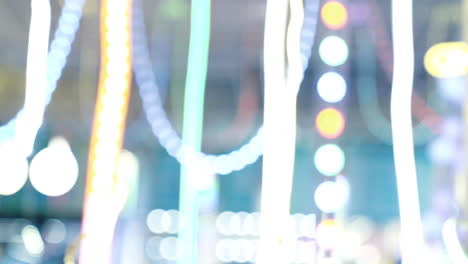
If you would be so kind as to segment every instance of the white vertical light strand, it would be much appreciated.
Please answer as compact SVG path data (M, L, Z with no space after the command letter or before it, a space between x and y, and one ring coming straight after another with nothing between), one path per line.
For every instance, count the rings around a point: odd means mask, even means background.
M101 36L101 64L98 93L88 161L88 168L81 234L82 238L80 250L80 264L112 264L112 245L114 229L118 217L126 202L128 194L128 184L117 177L117 163L121 149L130 93L131 81L131 0L101 0L100 28Z
M414 147L412 127L411 100L413 83L414 63L413 36L412 7L412 0L392 0L392 25L394 56L394 67L391 98L391 114L393 145L399 206L401 223L401 235L400 239L401 243L402 263L405 264L424 263L423 259L424 243L423 230L420 212L420 208L414 152Z
M47 69L49 37L50 32L51 14L51 9L49 0L31 0L31 17L29 33L26 73L26 88L23 118L18 120L15 135L15 143L22 155L27 156L31 153L35 141L36 133L31 133L31 131L37 131L42 123L43 117L43 113L45 109L45 91L47 88Z
M296 120L296 101L297 87L290 89L295 83L300 83L291 78L291 82L285 82L285 44L288 0L269 0L267 3L265 23L264 50L265 94L264 119L264 148L261 202L260 234L259 249L256 262L260 264L275 263L288 263L290 238L289 222L290 200L294 165ZM298 25L302 27L302 18L292 18L290 30ZM288 57L292 59L292 66L299 64L299 70L301 62L293 53L288 53ZM300 38L300 27L298 32L291 30L292 37ZM288 45L295 45L295 41L289 40ZM288 71L288 75L302 74ZM300 45L298 40L296 49L300 50Z
M449 257L453 264L468 264L468 257L466 256L457 234L456 221L454 218L449 218L444 222L442 230L442 237L444 242L448 257Z

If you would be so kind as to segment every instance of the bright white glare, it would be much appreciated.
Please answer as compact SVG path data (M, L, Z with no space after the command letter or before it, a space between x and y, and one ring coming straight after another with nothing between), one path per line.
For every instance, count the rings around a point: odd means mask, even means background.
M317 84L317 90L320 97L325 101L330 103L334 103L338 102L342 100L346 94L347 88L346 82L343 77L339 74L335 72L327 72L320 77Z
M231 219L234 215L234 213L229 211L225 211L218 215L217 219L216 220L216 227L218 232L223 235L231 235L230 224Z
M31 0L31 18L29 32L26 75L26 86L25 99L22 117L24 117L17 120L15 135L15 144L19 147L19 151L26 157L30 155L33 149L36 134L42 123L46 100L47 78L47 69L49 37L51 17L51 10L49 0Z
M65 194L71 190L76 183L78 176L78 164L76 159L72 152L66 139L61 137L55 137L50 141L49 146L42 150L32 159L30 167L29 175L31 183L36 190L45 195L50 196L59 196Z
M163 258L167 260L173 261L177 260L178 254L178 241L176 237L167 237L163 239L162 238L160 245L160 253L162 257Z
M21 236L26 249L30 254L35 256L40 255L43 253L44 249L44 244L40 234L36 227L31 225L27 225L22 229Z
M233 214L230 218L228 226L229 228L229 233L232 235L239 235L241 232L242 219L241 218L239 215L240 214Z
M391 117L394 157L401 225L401 251L403 264L426 263L425 258L424 249L425 247L422 222L420 214L420 208L417 178L415 163L411 103L413 84L414 65L412 0L392 0L392 25L394 56L394 61L391 100Z
M315 236L315 229L317 218L315 214L311 214L307 215L301 219L299 227L299 234L302 236L308 237L310 238Z
M64 223L61 221L57 219L50 219L45 222L45 223L43 227L44 240L49 243L53 244L57 244L61 243L65 240L67 233L66 227Z
M343 64L347 60L348 56L348 46L345 41L341 38L336 36L329 36L324 38L320 44L319 49L319 55L323 62L330 66L339 66Z
M230 262L231 260L229 253L230 244L231 240L225 239L220 239L216 244L215 250L216 258L222 262Z
M337 247L337 252L339 256L345 260L349 260L347 261L353 260L361 255L361 249L362 243L361 238L359 233L351 231L347 231L342 234L341 239L338 244Z
M4 142L0 144L0 195L10 195L14 194L20 190L24 185L27 179L28 169L28 163L24 155L18 152L16 146L11 143Z
M454 218L449 218L444 222L442 229L442 236L445 247L448 255L453 264L468 264L468 259L458 237L457 233L456 222Z
M318 186L315 192L314 196L315 202L318 208L322 211L327 213L331 213L336 212L344 207L349 197L349 191L342 185L336 182L330 181L325 181Z
M361 252L361 256L359 256L356 260L356 264L371 264L380 263L382 257L380 252L378 248L373 245L369 244L361 247L360 252Z
M240 241L239 239L240 250L239 259L238 257L238 262L252 262L255 258L255 254L256 248L255 243L251 240L245 239L241 239Z
M341 239L342 232L339 227L336 223L334 224L322 224L317 227L316 232L316 239L319 246L323 249L333 249L338 243Z
M243 235L252 236L257 236L258 234L258 218L257 216L256 218L254 214L248 214L244 219L242 226L242 231Z
M334 176L341 172L345 164L345 156L342 150L339 146L332 144L327 144L318 148L314 156L314 163L316 167L319 172L326 176Z

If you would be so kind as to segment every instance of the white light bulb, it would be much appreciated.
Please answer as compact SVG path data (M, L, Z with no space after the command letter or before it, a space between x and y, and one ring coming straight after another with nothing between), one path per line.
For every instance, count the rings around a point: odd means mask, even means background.
M30 181L34 188L41 193L48 196L60 196L70 191L76 183L78 176L78 163L72 152L68 143L64 138L53 138L50 142L48 147L40 151L33 159L30 166Z
M325 101L330 103L334 103L338 102L342 100L346 94L347 87L344 78L339 74L335 72L327 72L320 77L317 84L317 90L320 97Z

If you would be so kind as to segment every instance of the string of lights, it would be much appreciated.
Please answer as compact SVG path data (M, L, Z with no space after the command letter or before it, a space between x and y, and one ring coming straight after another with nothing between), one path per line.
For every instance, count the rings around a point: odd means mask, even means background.
M346 161L346 154L337 142L345 131L346 125L346 119L343 111L347 89L347 81L345 80L349 50L346 40L348 19L348 9L345 1L330 0L323 3L320 13L322 23L327 30L326 35L319 44L319 56L322 62L321 70L325 71L318 79L316 87L321 101L325 103L316 116L315 121L315 126L318 133L326 141L316 149L314 156L314 166L324 179L316 188L314 194L314 202L323 215L323 220L317 225L317 243L320 250L318 258L335 258L334 252L339 225L337 216L344 208L349 197L349 185L343 174Z
M38 130L41 124L46 106L50 103L53 94L57 86L57 82L60 78L66 63L67 58L71 50L71 45L74 40L80 21L85 0L65 0L54 36L54 38L50 45L50 49L47 58L47 67L42 67L47 70L45 74L47 79L45 87L41 88L38 83L33 82L34 86L30 88L34 90L35 96L29 97L22 109L8 122L0 127L0 142L15 140L20 141L23 139L29 139L23 144L22 151L25 155L29 156L32 151L34 140ZM34 3L32 13L39 13L44 14L43 6L38 3ZM29 103L34 104L35 111L28 111ZM28 125L33 121L34 126ZM21 133L21 136L16 134Z
M139 93L142 100L143 108L154 135L167 152L182 164L206 164L206 168L210 168L213 172L223 175L236 171L241 170L246 166L255 162L263 152L262 141L264 128L260 127L256 134L244 145L230 153L218 155L213 155L195 151L194 149L183 144L181 139L174 128L171 124L165 111L163 105L154 73L146 38L146 30L143 13L139 1L134 1L133 34L133 65L136 81L139 88ZM311 53L310 49L313 44L317 17L316 13L316 1L306 1L305 9L306 13L304 20L305 22L301 35L301 58L302 68L305 69Z

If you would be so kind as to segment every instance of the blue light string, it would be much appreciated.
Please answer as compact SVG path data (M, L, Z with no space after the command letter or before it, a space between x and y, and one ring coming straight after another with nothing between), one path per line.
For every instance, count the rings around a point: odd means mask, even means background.
M215 173L225 175L234 171L238 171L257 161L262 154L263 150L262 142L263 126L260 127L255 135L243 146L229 153L218 155L214 155L198 152L183 144L175 129L171 124L165 111L164 110L152 64L146 37L146 27L144 21L144 15L141 0L135 0L133 3L133 21L132 25L133 37L133 66L136 82L138 86L143 108L153 133L161 144L171 156L172 156L183 165L204 163L207 169L211 170ZM307 0L305 6L305 18L302 32L301 33L301 61L303 68L303 72L306 69L314 41L316 27L318 15L318 0Z

